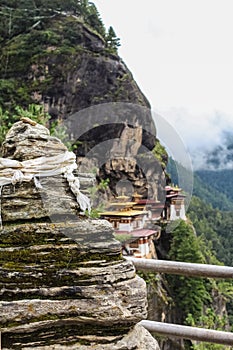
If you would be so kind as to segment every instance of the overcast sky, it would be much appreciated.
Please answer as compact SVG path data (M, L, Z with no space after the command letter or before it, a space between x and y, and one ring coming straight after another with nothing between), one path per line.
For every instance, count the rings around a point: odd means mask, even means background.
M158 112L168 120L176 129L183 139L186 146L193 149L197 146L212 147L214 143L221 142L221 129L233 129L233 0L147 0L143 1L135 0L94 0L97 6L106 27L113 26L117 34L121 39L121 45L119 53L133 74L139 86L149 100L154 111Z

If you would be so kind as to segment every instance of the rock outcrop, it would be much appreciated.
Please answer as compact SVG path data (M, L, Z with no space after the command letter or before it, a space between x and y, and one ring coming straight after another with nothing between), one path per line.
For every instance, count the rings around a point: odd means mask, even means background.
M128 182L132 189L131 193L126 194L131 195L135 192L140 193L144 198L160 200L164 204L165 197L164 188L166 184L166 178L163 164L157 158L153 149L156 141L156 133L155 126L152 119L150 109L138 105L127 103L110 103L94 106L78 112L67 118L64 124L70 132L72 141L79 141L78 147L76 151L79 167L83 171L89 171L96 168L99 180L109 180L108 184L112 195L116 195L120 182Z
M36 181L20 182L3 186L1 196L1 212L3 227L0 232L0 324L3 349L67 349L92 350L149 349L153 350L158 349L157 342L147 331L136 323L147 316L146 283L135 274L135 270L132 264L122 258L120 244L114 239L111 225L103 220L92 220L80 214L80 209L66 179L62 175L39 177L40 186L36 186ZM22 162L44 156L54 156L68 150L59 140L50 136L47 129L40 125L33 125L23 120L14 125L8 134L3 148L4 157Z

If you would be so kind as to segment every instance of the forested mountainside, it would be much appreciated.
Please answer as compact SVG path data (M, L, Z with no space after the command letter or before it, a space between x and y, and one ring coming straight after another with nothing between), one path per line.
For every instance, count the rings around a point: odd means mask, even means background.
M182 324L222 330L228 330L232 329L232 314L233 308L232 299L233 285L231 281L196 278L172 275L162 275L150 273L142 275L147 282L149 295L149 319L162 320L166 322ZM203 216L205 216L205 209L202 205L201 201L197 199L199 206L190 205L189 217L194 219L194 223L190 219L186 222L180 221L179 225L167 232L165 227L162 231L161 238L156 243L156 248L159 258L165 260L172 260L184 262L211 264L217 265L222 264L216 257L211 241L215 239L217 234L211 231L212 235L205 235L206 227L202 227L202 219L198 220L196 211L200 210ZM229 349L228 347L206 343L192 344L188 341L178 343L175 339L163 340L161 349L178 350L184 349L201 350L218 350ZM197 221L201 224L195 229Z
M233 203L231 199L231 186L232 180L231 176L232 170L210 171L202 171L194 172L193 193L187 214L192 223L196 234L199 241L198 246L205 255L206 263L217 264L220 262L228 266L233 266L233 217L232 213L233 207ZM233 321L233 310L232 297L233 285L231 280L226 288L226 285L222 291L225 295L227 301L227 308L231 325ZM179 184L178 174L177 173L176 164L173 159L169 158L167 170L174 184ZM182 173L185 173L185 168Z
M23 115L33 117L40 122L54 122L88 107L109 102L128 102L150 109L149 103L135 82L131 73L117 53L119 39L112 28L106 29L94 4L86 0L67 1L49 0L22 0L18 1L8 0L0 3L0 93L1 143L10 126ZM213 328L229 328L228 316L224 309L225 302L232 296L232 286L223 282L215 283L214 281L176 277L167 277L151 274L144 276L148 283L148 288L150 299L149 318L161 321L165 312L165 320ZM190 217L193 221L197 234L196 235L191 222L186 223L182 222L172 232L167 233L165 227L157 247L159 258L196 262L218 263L215 253L220 260L229 263L230 255L222 260L227 243L222 229L220 238L221 220L226 220L224 228L230 227L230 220L210 208L207 219L204 210L208 210L201 201L194 199L190 207ZM152 150L162 167L166 165L167 154L156 139L145 133L140 142ZM161 350L184 349L183 343L165 342L161 340ZM103 129L97 128L88 135L89 140L101 141ZM111 125L107 132L108 137L118 137L125 127L117 128ZM213 215L219 216L219 232L215 231ZM214 345L206 345L205 349L225 349ZM153 126L147 113L147 125ZM188 342L185 349L191 349L192 345ZM201 350L201 345L195 345L194 349ZM213 239L213 246L205 243ZM119 180L119 172L113 181ZM138 175L135 171L134 176Z
M214 208L217 208L223 210L233 209L233 169L222 169L220 170L199 170L195 172L195 173L202 182L204 186L208 187L209 193L216 197L216 201L210 201ZM221 201L221 195L225 200L226 201ZM199 193L200 195L200 190Z
M232 218L233 202L230 197L231 191L231 170L211 171L200 171L194 172L193 191L193 195L188 210L188 214L194 226L198 236L204 236L207 240L210 248L216 255L218 259L226 265L233 266L233 254L232 246L233 242L232 237L232 232L233 216ZM179 184L175 161L169 157L169 162L166 170L167 170L174 184Z
M194 226L197 235L200 239L204 239L206 249L213 253L217 258L221 262L228 266L233 266L233 216L231 211L221 211L218 209L214 209L211 205L204 202L199 198L193 195L188 211L188 215L192 222ZM223 290L228 301L227 307L231 322L232 325L233 321L233 304L232 300L233 284L231 280L228 286L225 290ZM211 263L211 259L207 258L207 263Z
M223 188L220 185L220 184L213 174L209 174L211 178L213 176L216 180L216 181L212 186L211 181L208 181L208 177L203 176L200 172L201 171L197 171L195 172L194 173L194 182L193 195L194 195L200 198L203 202L207 204L211 204L214 208L224 211L229 211L233 210L233 200L230 198L229 193L225 193ZM222 171L225 175L225 171L222 170ZM227 169L226 172L228 172ZM225 186L228 187L228 185Z
M198 236L204 236L207 240L210 249L216 254L217 258L225 264L229 266L233 266L233 219L232 212L222 211L213 208L211 205L204 202L199 198L194 196L191 201L188 211L189 216L193 223Z

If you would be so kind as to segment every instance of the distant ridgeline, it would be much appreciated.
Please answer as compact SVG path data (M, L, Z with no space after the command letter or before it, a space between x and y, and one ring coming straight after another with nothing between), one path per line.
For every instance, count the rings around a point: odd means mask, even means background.
M233 210L233 170L224 169L215 171L213 170L202 170L194 171L194 178L193 195L198 197L207 204L211 204L214 208L225 211ZM177 169L177 163L169 156L169 161L166 170L171 178L171 182L175 184L179 185L179 181ZM183 169L182 173L188 172L183 168L181 164L178 163L179 169Z

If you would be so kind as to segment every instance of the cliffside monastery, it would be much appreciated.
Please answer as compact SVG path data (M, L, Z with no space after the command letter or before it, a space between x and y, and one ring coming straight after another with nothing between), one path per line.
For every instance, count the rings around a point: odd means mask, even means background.
M185 205L184 201L185 197L181 192L181 188L170 186L165 186L166 196L165 204L155 200L142 199L142 196L136 193L133 196L132 201L128 201L130 197L125 195L117 196L114 202L111 202L105 211L101 213L101 217L109 221L112 225L115 231L116 238L122 242L122 250L124 255L130 255L139 258L156 258L156 253L154 245L154 241L159 239L161 233L161 229L158 223L162 221L167 222L179 219L186 220L185 209Z

